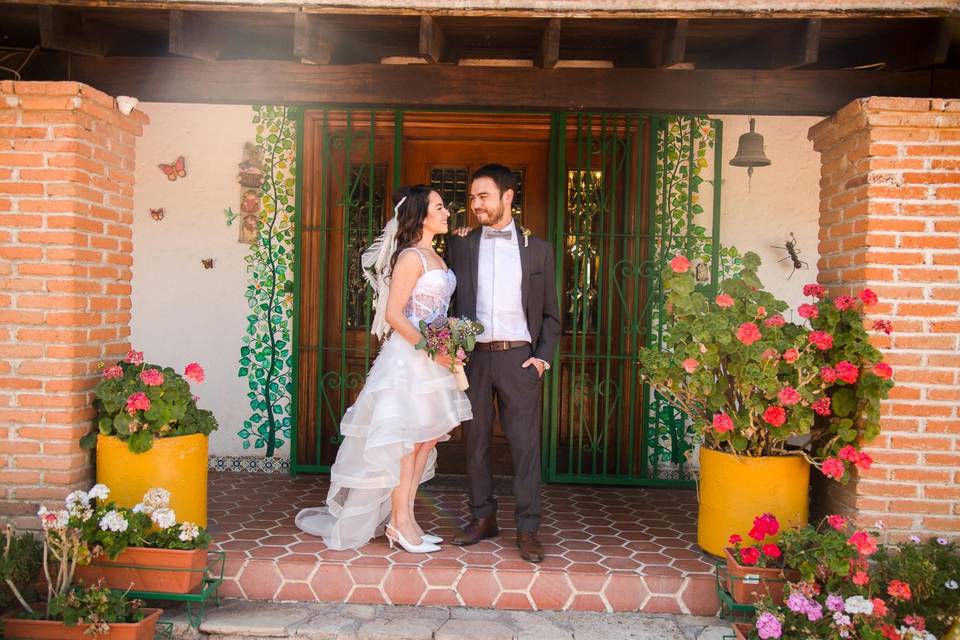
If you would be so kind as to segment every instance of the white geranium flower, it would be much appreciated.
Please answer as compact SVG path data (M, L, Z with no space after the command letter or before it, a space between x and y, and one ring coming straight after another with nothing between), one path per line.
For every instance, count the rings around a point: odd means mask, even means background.
M106 485L98 483L87 492L89 499L104 500L109 496L110 490Z
M901 626L899 632L903 640L937 640L933 634L924 630L919 630L912 627Z
M146 513L146 506L142 503L138 503L131 509L135 513L142 513L140 512Z
M871 615L873 612L874 606L872 602L862 596L856 595L846 599L844 605L845 611L851 614L860 614Z
M143 510L148 514L157 509L169 507L170 493L166 489L160 488L152 488L145 493L142 502L146 508Z
M180 526L180 532L178 537L181 541L188 542L195 540L199 535L199 526L193 523L184 521Z
M78 510L78 511L89 506L89 496L86 491L76 490L66 496L65 502L67 509L71 511Z
M161 529L166 529L176 524L175 512L171 509L167 507L162 507L154 510L150 515L153 522Z
M127 530L128 526L128 521L119 511L111 510L101 518L99 525L101 529L103 529L114 532L123 532Z
M944 585L947 589L953 590L957 590L958 589L958 585L957 581L951 579L945 582Z

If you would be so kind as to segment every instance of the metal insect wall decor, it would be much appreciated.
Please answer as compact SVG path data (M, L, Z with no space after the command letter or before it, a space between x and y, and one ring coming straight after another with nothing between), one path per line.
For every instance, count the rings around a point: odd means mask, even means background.
M790 260L793 267L790 274L787 279L790 279L796 270L801 269L809 269L809 264L799 258L800 250L797 244L797 240L791 231L785 241L784 245L771 245L772 248L782 249L787 252L786 256L778 261L779 262Z
M185 160L183 156L179 156L173 163L167 164L159 164L158 166L170 181L176 181L179 177L181 178L186 177Z
M212 269L214 265L214 259L212 258L202 258L201 261L204 268L205 269Z
M155 209L150 207L150 215L153 220L158 222L164 219L165 211L163 207Z

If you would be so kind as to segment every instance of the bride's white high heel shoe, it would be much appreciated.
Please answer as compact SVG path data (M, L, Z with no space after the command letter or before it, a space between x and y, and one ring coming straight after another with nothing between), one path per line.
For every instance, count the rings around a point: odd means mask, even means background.
M438 545L442 543L443 539L442 537L427 533L423 532L421 536L422 541L428 543ZM413 510L415 502L413 501L410 502L411 511Z
M395 542L401 546L404 550L410 553L428 553L441 550L438 545L427 542L424 535L420 544L414 545L408 542L400 531L388 523L386 526L387 532L387 537L391 550L394 546Z

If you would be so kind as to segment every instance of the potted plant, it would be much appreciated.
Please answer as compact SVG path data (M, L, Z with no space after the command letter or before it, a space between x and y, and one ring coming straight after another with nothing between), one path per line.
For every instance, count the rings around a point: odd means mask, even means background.
M203 582L207 564L207 551L211 537L204 529L191 522L177 522L175 513L170 507L170 494L162 488L151 488L134 508L125 508L107 500L109 489L103 485L96 485L88 492L75 492L70 495L90 515L79 522L83 539L92 553L90 565L77 567L76 580L88 584L102 584L115 589L183 594L191 592Z
M102 585L78 586L73 585L75 569L89 560L90 555L79 523L88 516L89 509L74 501L64 509L54 512L42 507L39 512L42 530L42 576L47 588L46 603L30 603L6 570L14 565L12 531L8 530L2 564L4 581L23 610L3 615L4 635L9 638L60 640L83 640L92 637L116 640L149 640L154 637L156 624L162 610L143 608L140 600L129 600L124 593L112 591Z
M767 513L756 517L748 535L755 543L743 546L743 538L738 534L732 534L729 539L730 546L724 548L726 560L727 576L727 588L736 603L753 604L766 595L775 603L782 602L785 581L781 548L774 541L780 529L779 523L773 514Z
M854 470L868 468L872 459L860 448L879 434L879 403L892 386L892 370L870 343L863 322L863 309L876 303L876 295L866 289L856 298L842 295L830 300L821 285L807 285L803 290L814 299L797 309L802 325L785 320L786 304L764 290L755 272L761 261L755 253L746 253L738 276L723 281L715 297L697 288L687 258L676 256L665 270L663 280L667 297L668 330L662 348L648 347L640 350L641 374L651 387L685 413L702 442L700 453L698 544L709 553L720 556L731 531L745 536L755 513L773 512L785 528L803 525L807 522L809 470L811 464L835 480L846 481ZM879 321L874 327L889 332L889 322Z
M80 440L83 447L96 449L97 482L113 488L115 502L131 508L150 487L163 487L174 496L173 508L184 518L201 526L206 526L206 501L208 458L207 436L218 427L212 412L198 407L188 381L199 383L204 379L204 371L198 363L187 364L183 376L172 369L146 363L141 352L131 350L122 361L104 369L102 378L95 388L96 429Z

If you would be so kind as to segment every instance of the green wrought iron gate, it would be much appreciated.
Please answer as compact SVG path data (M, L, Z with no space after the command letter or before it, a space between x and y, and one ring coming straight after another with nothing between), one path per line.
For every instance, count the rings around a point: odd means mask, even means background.
M544 474L548 481L607 484L673 484L689 482L688 454L695 445L683 417L641 384L636 355L640 346L659 344L667 328L663 320L661 270L670 257L680 252L693 260L701 286L712 287L718 278L718 254L720 121L699 117L585 113L552 115L550 151L549 238L554 247L563 326L560 351L544 392ZM377 348L369 334L370 300L359 271L359 251L376 236L388 213L391 193L401 174L404 112L361 109L310 110L300 123L298 186L302 191L297 220L296 362L294 387L297 393L292 471L297 472L327 471L336 454L339 418L354 400ZM305 270L314 275L311 287L303 286Z

